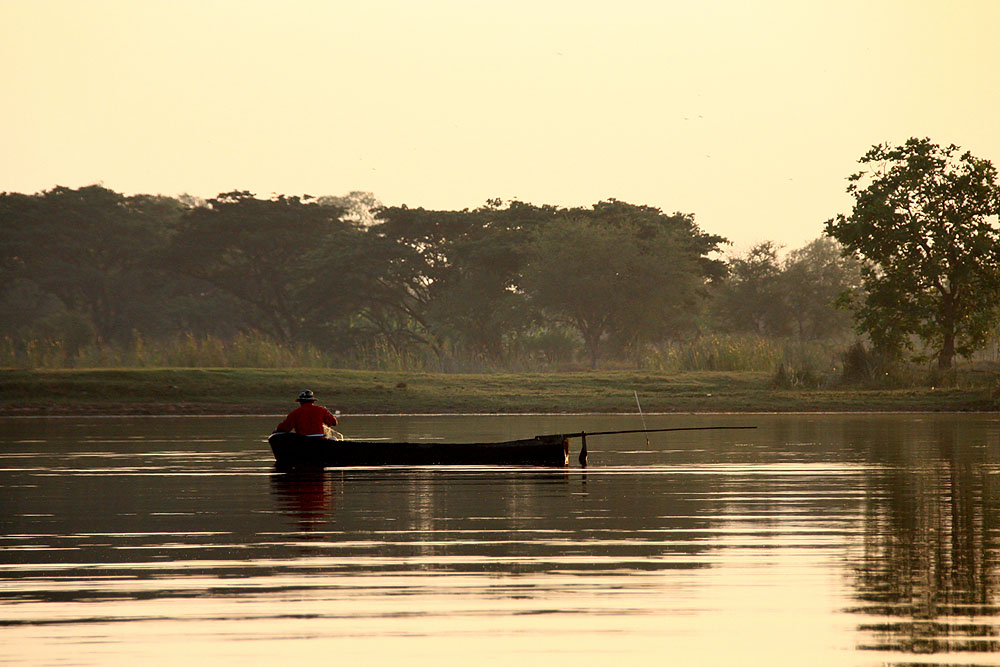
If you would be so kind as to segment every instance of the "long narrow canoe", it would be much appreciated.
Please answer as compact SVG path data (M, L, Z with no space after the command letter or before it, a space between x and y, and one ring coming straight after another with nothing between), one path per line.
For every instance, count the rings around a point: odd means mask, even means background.
M566 466L569 459L569 440L561 435L548 435L514 441L479 443L420 443L344 440L334 440L317 437L306 437L293 433L275 432L268 439L278 467L312 466L333 467L403 465L517 465Z

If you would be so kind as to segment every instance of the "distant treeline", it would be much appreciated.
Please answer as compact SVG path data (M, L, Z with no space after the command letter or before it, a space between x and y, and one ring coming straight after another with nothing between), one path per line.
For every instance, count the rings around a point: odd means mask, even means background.
M742 255L726 256L727 239L701 231L692 215L611 200L580 209L491 200L475 210L445 211L379 206L372 196L259 198L248 192L228 192L209 200L145 195L127 196L97 185L75 189L59 187L38 194L0 193L0 239L3 275L0 364L7 366L196 365L312 365L433 370L545 369L614 364L661 368L683 354L703 353L702 366L722 365L726 347L745 345L748 354L760 354L760 340L779 339L798 346L851 339L851 314L835 306L839 294L860 289L858 262L843 257L837 241L823 237L782 257L775 243L761 243ZM782 353L767 352L773 366Z

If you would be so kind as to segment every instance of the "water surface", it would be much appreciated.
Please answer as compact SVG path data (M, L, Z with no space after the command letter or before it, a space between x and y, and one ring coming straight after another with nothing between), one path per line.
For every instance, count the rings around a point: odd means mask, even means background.
M711 431L590 438L590 467L571 465L568 469L489 467L394 468L277 472L264 440L276 418L0 419L0 660L16 664L176 664L188 658L226 664L360 660L367 664L613 664L622 660L694 665L1000 665L997 570L1000 517L1000 418L994 415L827 415L647 416L648 427L754 424L754 431ZM503 440L545 433L641 427L634 416L347 417L341 430L356 437L401 440Z

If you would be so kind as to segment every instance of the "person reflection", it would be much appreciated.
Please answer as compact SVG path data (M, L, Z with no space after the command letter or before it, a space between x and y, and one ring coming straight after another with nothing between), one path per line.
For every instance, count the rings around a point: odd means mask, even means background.
M272 490L279 506L280 511L296 520L297 527L302 531L311 531L327 523L332 513L334 494L332 477L321 468L304 468L275 473L272 477Z

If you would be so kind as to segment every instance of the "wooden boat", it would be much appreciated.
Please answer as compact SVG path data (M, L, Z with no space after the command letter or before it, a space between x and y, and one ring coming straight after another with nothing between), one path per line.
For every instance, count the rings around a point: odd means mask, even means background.
M278 467L320 466L326 467L405 465L515 465L566 466L569 460L569 440L562 435L544 435L528 439L499 442L475 443L421 443L345 440L336 440L318 437L307 437L295 433L275 432L268 439Z
M307 437L294 433L274 432L268 440L278 466L284 468L303 466L328 467L405 465L513 465L566 466L569 462L569 438L581 438L582 442L578 459L581 466L586 466L588 457L587 436L700 430L735 429L752 429L756 426L709 426L569 433L536 436L528 439L499 442L475 443L416 443L328 439L321 437Z

